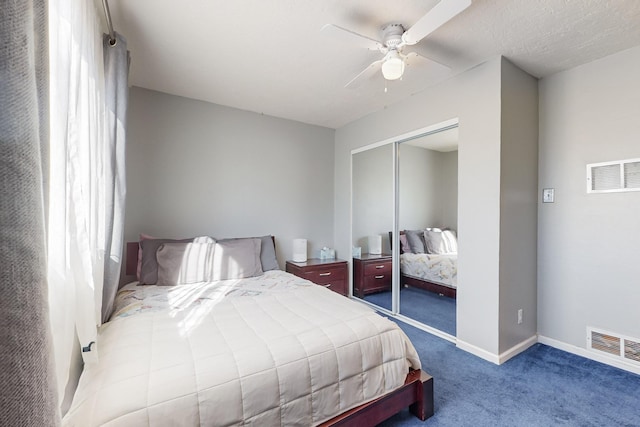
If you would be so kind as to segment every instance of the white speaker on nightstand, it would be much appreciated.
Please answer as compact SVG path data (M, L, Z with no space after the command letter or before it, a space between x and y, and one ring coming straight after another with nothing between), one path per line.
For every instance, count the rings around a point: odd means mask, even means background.
M307 239L293 239L293 262L307 262Z
M370 236L368 237L368 241L369 253L372 254L381 254L382 252L382 236L380 235L376 235L374 236Z

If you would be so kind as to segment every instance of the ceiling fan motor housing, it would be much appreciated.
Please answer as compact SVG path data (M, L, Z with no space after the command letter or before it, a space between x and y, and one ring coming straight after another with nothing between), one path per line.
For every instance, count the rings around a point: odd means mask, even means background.
M405 31L401 24L389 24L383 28L382 33L382 38L385 45L387 47L390 49L395 49L402 41L402 36Z

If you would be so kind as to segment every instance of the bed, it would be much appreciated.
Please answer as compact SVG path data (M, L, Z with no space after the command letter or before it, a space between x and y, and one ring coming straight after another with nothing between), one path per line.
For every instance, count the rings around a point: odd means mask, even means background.
M457 295L457 243L456 241L455 251L435 251L441 253L414 253L411 246L407 240L407 231L403 229L400 233L401 244L400 245L400 276L401 286L410 286L419 288L424 290L455 299ZM423 243L427 252L426 243L423 238Z
M175 285L144 285L134 281L119 290L112 317L101 328L98 341L99 363L84 368L70 409L63 419L64 426L197 425L229 426L234 425L375 425L407 406L423 421L433 413L433 379L420 368L420 361L412 344L397 325L364 306L298 277L275 268L251 277L204 281ZM138 241L129 246L128 261L137 260Z

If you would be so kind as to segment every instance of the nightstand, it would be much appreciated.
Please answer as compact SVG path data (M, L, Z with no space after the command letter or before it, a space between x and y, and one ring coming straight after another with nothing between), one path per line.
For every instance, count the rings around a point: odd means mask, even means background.
M354 295L358 297L362 298L367 294L391 290L392 276L392 258L391 254L385 254L377 255L364 253L359 257L353 257L354 285Z
M328 259L324 260L318 259L309 259L305 262L286 261L286 271L297 276L311 281L345 296L348 294L348 266L347 261L338 259Z

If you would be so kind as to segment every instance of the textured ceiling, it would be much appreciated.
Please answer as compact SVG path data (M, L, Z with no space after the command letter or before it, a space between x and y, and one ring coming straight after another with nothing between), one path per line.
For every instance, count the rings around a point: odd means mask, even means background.
M474 0L470 7L420 42L414 50L452 68L446 75L434 75L427 69L408 69L401 81L389 82L386 94L384 78L378 76L357 89L345 89L344 85L381 54L351 45L343 44L320 32L323 25L332 23L376 39L380 39L380 29L388 23L399 23L408 28L436 4L437 0L188 0L109 0L115 30L127 38L132 57L130 81L132 85L297 121L336 128L400 100L498 55L503 55L516 65L536 77L543 77L640 44L640 0Z

